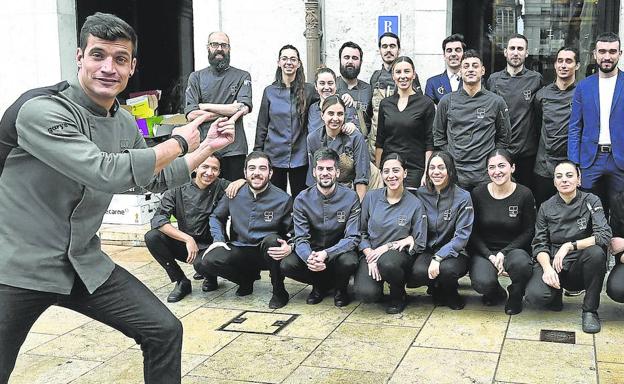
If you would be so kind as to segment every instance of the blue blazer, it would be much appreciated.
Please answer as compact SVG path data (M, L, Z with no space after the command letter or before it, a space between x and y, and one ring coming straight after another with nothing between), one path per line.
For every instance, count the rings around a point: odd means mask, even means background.
M432 77L427 80L426 85L425 94L433 100L436 105L443 96L447 94L452 92L450 81L445 70L444 72L438 75Z
M576 87L573 99L568 132L568 158L573 162L580 165L582 169L587 168L592 165L597 155L600 125L599 79L597 73L580 81ZM618 70L617 79L612 102L609 122L612 151L617 168L624 169L624 72Z

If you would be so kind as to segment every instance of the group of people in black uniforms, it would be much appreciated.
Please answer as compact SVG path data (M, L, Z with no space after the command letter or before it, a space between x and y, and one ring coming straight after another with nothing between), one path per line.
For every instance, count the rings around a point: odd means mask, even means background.
M217 275L238 284L237 296L250 295L262 269L269 269L273 293L269 308L282 308L290 298L283 281L286 276L313 286L306 303L317 304L332 290L336 307L350 303L349 282L354 275L353 293L362 302L384 301L384 282L389 286L386 312L399 314L408 303L406 288L425 287L436 303L459 311L465 303L458 291L458 280L469 273L472 288L482 295L484 305L504 304L506 314L520 314L524 302L561 311L563 289L585 292L582 308L582 327L586 333L600 332L598 309L609 253L616 254L616 264L606 284L609 297L624 303L623 251L624 195L611 199L591 193L592 188L580 188L582 170L567 152L575 152L567 143L571 109L585 107L573 103L579 52L567 46L557 52L555 82L544 86L541 75L524 67L529 41L522 35L512 35L504 52L508 66L484 81L485 69L478 51L466 50L462 35L450 35L443 43L446 71L428 80L423 94L412 59L400 54L400 39L388 32L378 39L383 66L373 74L370 84L358 79L363 53L358 45L349 41L340 48L340 78L329 67L318 68L313 85L306 82L297 48L287 44L279 50L275 82L264 89L257 125L254 149L244 160L243 177L229 182L217 177L224 158L217 153L198 168L194 182L167 192L146 236L147 247L177 284L167 300L177 302L191 291L191 285L173 259L193 263L204 291L218 290ZM218 68L219 60L229 60L229 39L221 32L209 36L211 67ZM595 55L601 76L617 71L614 63L600 55L602 45L619 46L617 34L600 34ZM189 118L214 100L190 100ZM584 117L575 118L581 145L588 145L582 134ZM512 282L504 290L498 277L507 275ZM251 111L250 97L237 110ZM169 224L169 216L178 217L178 230ZM603 205L610 206L610 227ZM221 55L211 54L214 45Z

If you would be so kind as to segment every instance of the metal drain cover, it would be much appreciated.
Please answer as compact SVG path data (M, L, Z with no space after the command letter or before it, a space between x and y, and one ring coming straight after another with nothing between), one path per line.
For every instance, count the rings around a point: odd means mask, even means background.
M257 311L244 311L217 329L221 331L238 332L258 334L266 334L275 335L297 318L300 315Z
M554 330L548 330L542 329L540 332L540 341L571 344L575 344L575 332Z

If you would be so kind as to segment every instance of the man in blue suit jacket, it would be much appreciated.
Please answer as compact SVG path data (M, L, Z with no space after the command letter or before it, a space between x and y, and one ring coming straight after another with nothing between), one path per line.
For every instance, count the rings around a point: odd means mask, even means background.
M624 191L624 73L616 68L621 54L620 38L614 33L601 33L597 38L594 57L599 67L599 72L579 82L574 95L569 126L568 155L569 159L581 167L582 172L581 187L600 196L604 206L620 192ZM607 188L597 188L598 183Z
M442 45L446 67L444 72L428 79L426 85L425 94L431 98L436 105L445 94L455 91L459 88L460 80L460 74L459 72L464 51L466 47L463 35L459 34L452 34L443 40Z

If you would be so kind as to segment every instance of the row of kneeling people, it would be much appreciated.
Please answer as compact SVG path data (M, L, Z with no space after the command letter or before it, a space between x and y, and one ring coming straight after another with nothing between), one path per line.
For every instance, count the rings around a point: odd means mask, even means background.
M456 185L457 177L453 159L447 152L434 152L428 160L423 186L417 189L403 187L407 173L402 158L396 153L387 154L381 164L382 188L368 190L362 202L354 190L340 183L340 157L333 149L324 148L315 152L312 161L312 173L316 183L294 198L270 183L272 168L269 156L256 150L247 156L244 167L245 179L230 183L219 178L220 159L212 156L199 166L191 183L165 193L159 210L152 221L152 230L145 235L147 247L176 284L167 301L176 302L191 292L191 284L174 259L194 264L197 279L204 279L202 291L218 290L217 275L238 284L236 296L252 295L254 282L260 278L260 270L269 270L273 293L268 306L273 309L284 307L290 299L283 280L287 277L313 286L306 303L317 304L332 290L336 307L348 305L351 299L347 288L353 274L355 297L365 303L383 300L384 282L390 286L386 312L392 314L402 312L407 303L406 287L426 287L436 305L444 305L456 310L464 308L464 301L458 292L458 280L469 272L472 287L481 294L485 306L505 302L505 313L512 315L522 312L523 301L557 311L562 310L562 290L585 291L582 308L582 324L584 332L595 333L601 329L597 312L607 264L607 249L617 255L616 265L609 275L607 294L617 302L624 302L624 272L622 256L624 249L624 197L611 209L614 238L598 197L580 190L580 173L573 163L564 160L556 166L553 181L558 193L541 205L537 215L533 197L529 189L513 181L514 164L507 150L497 148L487 156L487 171L491 181L477 187L470 193ZM505 291L497 278L502 275L509 276L511 283ZM170 215L177 217L178 228L170 224ZM230 219L229 237L225 229Z

